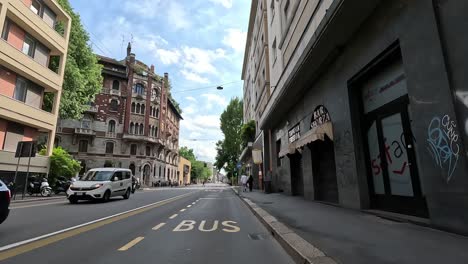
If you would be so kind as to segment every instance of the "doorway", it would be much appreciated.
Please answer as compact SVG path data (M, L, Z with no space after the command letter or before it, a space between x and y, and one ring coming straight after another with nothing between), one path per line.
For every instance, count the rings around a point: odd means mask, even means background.
M315 141L309 145L311 150L313 182L314 186L314 196L315 200L334 203L338 203L338 190L336 172L335 160L334 145L332 140L325 135L324 141L320 140Z
M302 159L302 155L298 152L297 151L292 155L291 154L290 159L291 181L291 194L294 196L304 196L303 172Z
M151 170L149 165L145 165L144 167L143 174L143 181L146 186L150 186L150 174Z

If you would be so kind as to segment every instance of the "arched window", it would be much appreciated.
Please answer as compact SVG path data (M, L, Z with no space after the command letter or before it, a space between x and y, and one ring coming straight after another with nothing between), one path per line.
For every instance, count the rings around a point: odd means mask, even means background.
M107 142L106 145L106 154L113 154L114 150L114 143L112 142Z
M139 102L136 106L136 113L140 113L140 105Z
M159 168L159 173L158 177L161 177L161 171L162 167L160 165Z
M119 90L120 88L120 82L118 80L114 80L112 85L112 89L115 90Z
M144 128L143 124L140 124L140 131L139 131L142 136L144 133Z
M110 103L110 110L113 111L118 111L118 101L114 99L112 99Z
M145 104L142 104L141 107L141 114L145 114Z
M136 155L137 153L137 146L136 144L132 144L130 150L130 155Z
M134 113L135 113L136 107L135 103L133 101L131 107L131 112Z
M146 154L145 152L146 156L151 156L151 150L150 146L146 146L146 151L145 149Z
M144 88L143 84L139 83L138 82L135 86L135 93L137 93L141 95L144 93Z
M139 124L137 123L135 123L135 133L133 134L138 135L139 133Z
M155 127L155 137L158 137L158 127Z
M132 164L130 164L129 168L132 172L133 175L135 175L135 166L132 162Z
M159 108L157 108L156 111L156 118L159 118Z
M153 111L153 107L151 105L150 107L150 116L152 116Z
M134 134L134 123L132 122L130 123L129 134Z
M116 122L114 120L110 120L108 124L108 132L113 133L115 132L115 128Z

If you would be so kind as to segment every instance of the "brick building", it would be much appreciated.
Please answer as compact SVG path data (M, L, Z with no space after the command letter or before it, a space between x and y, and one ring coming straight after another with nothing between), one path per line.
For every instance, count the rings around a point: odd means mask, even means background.
M163 77L156 74L153 64L149 67L141 61L136 60L129 43L127 50L127 57L123 60L119 61L99 55L99 60L103 67L102 74L104 79L102 91L98 94L81 120L59 120L55 144L67 149L82 165L81 174L89 169L99 167L119 167L131 169L136 176L140 178L143 185L149 186L159 181L164 182L177 180L178 163L179 123L182 117L168 95L168 76L166 72Z

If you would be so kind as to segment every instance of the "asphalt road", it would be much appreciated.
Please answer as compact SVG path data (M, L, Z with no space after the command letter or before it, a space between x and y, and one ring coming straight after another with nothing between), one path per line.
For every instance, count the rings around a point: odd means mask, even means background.
M161 189L154 191L138 192L128 200L117 199L108 203L94 203L86 202L75 205L71 205L64 201L55 201L21 204L15 204L7 221L0 226L0 263L67 263L237 263L294 263L287 254L230 188L216 188L208 186L204 188ZM47 236L47 234L68 228L81 225L75 228ZM25 240L31 240L27 243L12 244ZM42 239L33 239L41 235Z

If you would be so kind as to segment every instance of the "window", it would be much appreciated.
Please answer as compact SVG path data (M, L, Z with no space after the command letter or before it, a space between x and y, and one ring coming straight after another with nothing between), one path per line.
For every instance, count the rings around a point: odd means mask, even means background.
M26 35L24 41L22 49L22 52L27 55L31 57L34 57L35 43L35 42L30 36Z
M272 50L273 60L273 64L275 63L277 56L276 40L276 36L275 38L272 45Z
M145 106L143 103L141 106L141 114L145 114Z
M116 122L114 120L110 120L108 126L108 132L113 133L115 132L115 128Z
M16 85L14 92L14 98L17 100L24 102L26 101L27 87L27 81L21 78L17 78Z
M157 176L161 177L161 168L163 167L159 166L159 175Z
M91 120L87 118L83 118L83 120L81 122L81 128L89 129L91 126Z
M130 155L136 155L137 153L137 146L136 144L132 144L131 147L130 151Z
M3 148L4 150L9 151L15 151L17 147L17 143L20 141L23 141L24 130L24 126L21 125L16 123L10 122L8 122L7 127L7 131L5 137Z
M40 15L40 8L41 8L40 4L37 0L33 0L31 4L30 8L35 14Z
M114 143L112 142L107 142L106 145L106 154L113 154L114 150Z
M114 99L112 99L110 103L110 111L118 111L118 101Z
M134 113L135 113L136 107L135 103L133 101L131 107L131 112Z
M80 140L79 143L79 150L77 151L82 152L87 152L88 150L88 141L86 140Z
M290 0L287 0L284 7L284 14L287 19L288 16L288 11L290 4Z
M150 146L146 146L146 156L151 156L151 151Z
M139 134L142 135L144 134L144 128L143 124L140 124L140 127Z
M134 123L132 122L130 123L129 134L134 134Z
M139 102L136 106L136 113L140 113L140 105Z
M156 118L159 118L159 108L157 108L156 111Z
M277 166L280 167L281 165L281 158L279 157L279 153L281 149L281 140L278 140L276 143L276 148Z
M155 137L158 137L158 127L155 127Z
M134 92L141 95L144 93L144 88L143 84L139 83L138 83L135 85Z
M150 106L150 116L153 116L153 108L154 107Z
M120 82L118 80L114 80L112 85L112 89L115 90L119 90L120 88Z

